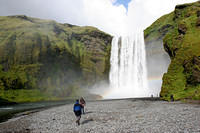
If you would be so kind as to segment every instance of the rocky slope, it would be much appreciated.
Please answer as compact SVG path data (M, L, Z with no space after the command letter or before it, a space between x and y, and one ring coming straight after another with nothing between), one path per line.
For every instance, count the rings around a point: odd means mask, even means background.
M110 50L112 37L109 35L92 27L81 27L68 24L61 24L54 21L37 19L21 15L22 16L10 16L0 17L0 90L1 92L0 97L13 101L33 101L39 99L30 100L31 98L37 96L41 100L52 96L57 97L69 97L77 96L79 92L99 81L103 80L107 80L108 76L109 66Z
M192 4L176 5L175 11L162 17L145 30L145 35L146 41L150 43L155 41L161 45L163 41L165 51L169 54L171 61L170 65L168 69L168 72L164 74L163 79L162 89L160 95L164 100L170 100L170 96L174 95L173 96L175 100L186 99L200 99L200 2L190 3Z

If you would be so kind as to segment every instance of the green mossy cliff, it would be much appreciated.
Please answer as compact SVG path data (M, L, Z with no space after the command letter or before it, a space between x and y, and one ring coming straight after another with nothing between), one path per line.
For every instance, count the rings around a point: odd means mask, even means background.
M188 99L200 99L200 2L195 2L195 3L179 5L176 6L175 11L162 17L155 22L149 27L145 31L145 38L146 42L152 42L160 40L164 42L163 43L165 50L169 55L171 59L171 62L167 73L164 74L162 87L160 95L162 99L166 100L170 100L170 97L172 94L175 100Z
M43 20L35 18L31 18L23 15L17 16L4 16L0 17L0 97L7 100L20 102L44 100L55 99L58 97L66 98L78 96L81 91L99 81L108 79L110 51L112 37L109 35L92 27L81 27L68 24L61 24L51 20Z

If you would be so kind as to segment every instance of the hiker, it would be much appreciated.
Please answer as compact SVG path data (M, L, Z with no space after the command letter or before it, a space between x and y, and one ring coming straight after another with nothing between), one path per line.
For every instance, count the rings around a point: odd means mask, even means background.
M82 108L80 104L79 105L79 100L77 99L75 104L74 105L74 110L73 110L77 118L76 122L79 126L80 125L81 113L82 115L81 108Z
M86 104L85 99L84 101L83 97L80 98L80 102L82 109L82 113L85 114L84 107Z
M171 103L172 102L174 101L174 97L172 93L170 96Z

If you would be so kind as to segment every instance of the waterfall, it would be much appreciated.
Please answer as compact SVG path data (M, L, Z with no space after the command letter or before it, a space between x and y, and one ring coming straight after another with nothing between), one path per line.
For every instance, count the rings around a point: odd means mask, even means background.
M109 98L124 98L145 97L150 97L150 96L147 83L147 77L146 60L146 56L144 40L143 32L139 32L133 36L119 37L115 36L112 41L110 64L111 65L109 78L110 82L110 91L106 97Z

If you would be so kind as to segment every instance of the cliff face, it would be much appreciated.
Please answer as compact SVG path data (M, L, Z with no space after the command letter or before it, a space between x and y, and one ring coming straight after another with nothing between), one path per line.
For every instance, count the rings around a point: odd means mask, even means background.
M0 90L4 92L4 96L1 92L1 97L8 97L7 93L12 90L38 90L50 95L61 97L66 97L78 95L78 90L89 87L99 81L108 79L110 51L112 37L109 35L92 27L81 27L68 24L62 24L49 20L44 20L22 16L9 16L7 17L0 17Z
M162 89L160 95L164 100L169 100L172 94L175 100L186 99L200 99L200 84L199 80L200 72L200 63L199 65L200 59L200 24L199 26L200 18L200 2L195 2L195 3L180 5L176 6L175 11L158 19L155 23L145 30L145 36L147 41L157 40L162 39L165 51L169 54L171 61L170 65L168 69L168 72L164 74L163 79Z

